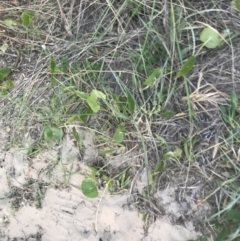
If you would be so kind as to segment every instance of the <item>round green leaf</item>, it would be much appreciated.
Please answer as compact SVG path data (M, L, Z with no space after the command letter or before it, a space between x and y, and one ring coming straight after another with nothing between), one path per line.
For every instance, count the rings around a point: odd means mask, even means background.
M0 81L3 80L10 74L11 70L8 68L0 68Z
M240 0L235 0L231 2L231 5L236 7L238 10L239 12L240 10Z
M24 26L29 26L32 22L34 15L34 13L30 11L24 11L21 15L21 20Z
M123 132L119 129L117 129L114 134L114 138L113 136L115 142L119 144L122 143L124 135Z
M84 195L89 198L94 198L98 197L98 192L97 187L93 179L89 178L85 178L82 182L81 188Z
M115 132L113 137L115 142L119 144L123 142L124 136L125 127L124 123L120 123L117 128Z
M11 80L7 80L6 83L7 90L8 89L12 89L14 86L13 82Z
M7 95L7 90L6 89L2 89L0 93L0 97L3 97Z
M60 129L53 127L49 128L46 128L44 132L44 136L46 140L51 140L60 141L62 139L63 135L63 131Z
M213 49L219 46L221 43L222 42L220 36L218 32L212 28L208 27L207 27L205 28L204 28L200 35L200 39L204 44L204 46L208 48Z

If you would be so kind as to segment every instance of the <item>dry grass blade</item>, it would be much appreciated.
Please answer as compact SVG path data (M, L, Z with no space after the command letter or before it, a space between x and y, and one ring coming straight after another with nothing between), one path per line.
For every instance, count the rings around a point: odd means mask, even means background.
M62 18L65 24L66 25L64 25L67 32L69 36L72 36L71 27L69 23L67 18L66 17L64 13L61 5L60 0L57 0L57 1L61 15Z
M202 73L200 73L199 76L197 87L189 96L190 97L183 97L183 101L184 99L185 101L189 98L194 109L197 110L199 106L200 107L204 110L206 110L204 106L203 108L203 105L208 105L210 104L216 107L220 104L226 104L228 100L229 102L229 97L227 94L217 90L212 84L206 84L201 86L202 78Z
M238 42L234 42L237 35L232 31L239 28L240 18L239 12L224 0L215 1L147 0L77 0L37 1L15 0L13 1L0 1L0 68L5 67L11 70L9 77L14 85L0 100L1 111L0 130L9 130L9 146L20 147L26 151L30 164L36 154L51 147L47 140L48 134L54 136L53 130L61 132L64 137L68 136L67 142L71 142L78 153L75 165L76 183L83 166L87 163L97 170L91 177L99 185L98 189L103 192L97 211L94 233L100 233L102 228L99 220L103 203L110 193L115 194L116 190L125 191L126 185L130 186L129 200L133 201L131 208L138 207L139 211L146 219L145 225L147 234L147 227L158 222L162 216L179 228L188 228L188 223L205 234L209 224L203 222L217 206L220 210L225 193L215 183L217 177L225 189L231 189L231 184L222 173L234 175L239 172L240 149L239 124L239 106L230 117L236 122L235 129L223 120L223 116L219 110L219 104L228 107L227 112L231 111L230 93L234 91L240 97L240 46ZM207 49L199 39L203 26L207 26L219 34L222 39L222 45L215 49ZM184 84L176 78L177 72L187 58L194 55L196 61L191 75L187 74ZM56 165L66 157L61 156L62 144L60 140L53 148L59 158L54 158ZM26 27L20 20L24 11L30 11L33 18L31 23ZM89 149L81 144L87 134L91 134ZM0 80L0 93L7 85L7 79ZM108 189L105 183L113 181L112 187ZM88 161L83 158L90 148ZM70 176L68 176L69 191L71 193ZM224 36L227 28L230 36ZM162 72L155 77L156 70ZM79 135L77 129L84 130ZM72 212L72 220L77 220ZM79 192L79 184L75 185ZM238 105L235 97L234 103Z

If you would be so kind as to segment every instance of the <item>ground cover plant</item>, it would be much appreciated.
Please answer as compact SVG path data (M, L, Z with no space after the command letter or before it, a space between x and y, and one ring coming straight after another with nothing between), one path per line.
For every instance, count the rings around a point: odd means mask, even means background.
M0 1L0 82L1 126L9 129L10 137L6 150L12 146L26 149L30 160L43 150L60 144L69 125L75 144L84 153L83 141L75 126L78 125L94 134L94 140L101 158L137 149L138 157L131 162L125 162L116 169L97 158L88 163L90 172L79 187L88 198L98 197L98 189L105 188L112 193L119 193L126 189L130 190L139 171L146 168L148 178L148 185L142 195L132 192L132 201L137 204L145 222L150 222L159 215L156 211L161 205L154 195L168 185L175 186L179 202L183 202L189 194L195 206L200 206L208 203L211 207L211 211L200 216L193 212L181 215L176 221L193 219L197 228L203 234L198 240L238 240L240 235L239 186L239 135L240 55L239 33L240 27L240 1L187 1L173 0L169 1L147 0L66 1L53 0L35 1L14 0L16 1Z

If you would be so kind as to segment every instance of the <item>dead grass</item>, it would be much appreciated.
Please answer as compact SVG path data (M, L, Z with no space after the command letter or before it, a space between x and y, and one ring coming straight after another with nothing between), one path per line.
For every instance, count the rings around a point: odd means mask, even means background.
M133 95L137 107L133 116L126 120L127 129L124 142L126 152L138 148L139 160L127 163L138 176L137 168L146 166L150 174L166 153L173 152L177 146L182 150L182 156L177 160L173 155L164 161L164 168L159 173L154 192L168 185L174 186L181 191L181 198L187 193L191 193L193 201L197 206L209 201L213 211L221 209L225 197L216 183L216 179L228 183L223 173L229 173L238 167L238 162L233 165L227 159L238 159L238 140L233 139L230 145L227 140L237 134L224 123L218 105L229 105L229 94L233 91L240 95L239 44L234 39L222 47L212 50L202 48L198 35L204 26L209 25L221 32L225 28L235 31L240 20L239 12L234 11L225 1L160 1L151 0L143 1L132 0L118 1L48 1L34 1L30 4L26 1L16 0L12 2L0 1L0 45L7 44L9 49L0 55L1 67L8 67L12 69L11 77L14 81L14 89L5 97L0 100L3 125L11 128L11 144L23 146L32 131L31 143L43 146L42 131L48 125L62 127L71 116L80 114L86 106L83 101L64 92L64 87L75 86L79 91L90 93L92 89L98 89L107 94L110 104L99 114L92 114L92 120L82 124L111 139L117 124L122 121L120 115L113 114L113 95L125 96L127 90ZM197 60L193 70L187 80L188 94L182 80L175 77L182 64L191 55L197 55ZM160 66L163 68L161 77L152 88L144 88L143 83L153 69ZM20 16L23 10L32 10L35 14L33 25L28 30L21 25ZM55 60L61 70L57 77L59 83L52 87L49 63L51 58ZM96 142L101 146L112 148L113 144L98 138ZM17 22L18 26L6 26L2 20L11 19ZM176 114L169 119L162 118L161 113L172 111ZM193 212L186 218L195 219L198 226L204 225L200 221ZM154 109L155 103L161 106L159 112ZM191 106L192 113L189 113L189 102ZM194 163L188 156L194 157ZM149 200L156 205L155 200ZM154 207L150 213L155 213ZM144 107L147 111L143 112Z

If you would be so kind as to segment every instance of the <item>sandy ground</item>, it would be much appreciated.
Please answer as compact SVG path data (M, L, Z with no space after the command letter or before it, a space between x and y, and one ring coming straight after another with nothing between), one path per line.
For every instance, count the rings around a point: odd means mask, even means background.
M127 192L119 195L111 195L103 187L99 192L99 197L94 199L90 199L84 196L80 188L82 181L88 172L88 169L83 161L79 160L79 151L72 140L70 135L66 134L61 145L50 149L29 160L23 150L11 149L8 152L1 150L0 155L1 166L0 173L0 241L6 241L8 240L51 241L55 240L60 241L115 241L119 240L134 241L186 241L190 239L196 239L199 233L195 232L193 223L189 222L184 225L172 225L170 219L166 216L162 216L158 218L146 230L146 226L142 219L142 214L138 212L134 205L129 202L129 196ZM158 193L156 195L171 212L175 212L177 216L181 208L174 201L171 195L171 188L165 190L162 194ZM91 155L95 155L94 147L90 148L93 142L88 134L80 133L88 137L84 138L85 151L83 159L91 158ZM142 187L146 184L142 174L141 179L137 180L136 184L141 192ZM1 130L2 137L8 135L5 131ZM2 139L2 147L5 145L4 140Z

